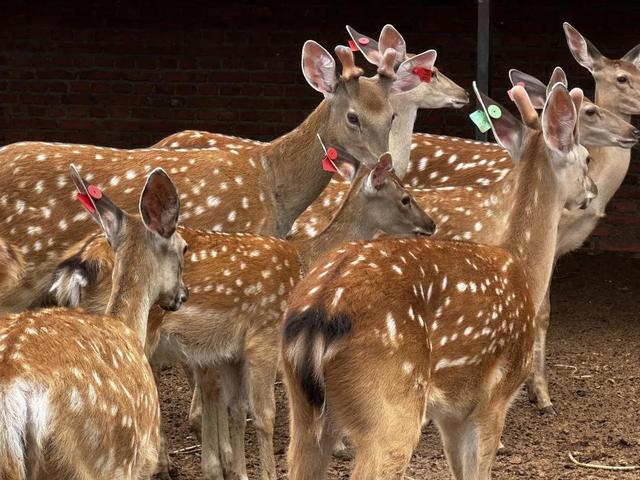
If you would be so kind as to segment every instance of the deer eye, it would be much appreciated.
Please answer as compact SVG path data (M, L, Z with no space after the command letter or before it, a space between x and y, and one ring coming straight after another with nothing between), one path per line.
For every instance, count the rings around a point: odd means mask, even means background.
M189 248L188 244L186 244L183 249L183 257L188 252Z
M408 206L411 202L411 200L409 196L407 195L402 197L401 202L404 206Z
M623 75L621 75L617 77L617 81L619 84L623 84L627 83L628 79L627 76Z
M587 116L591 116L595 115L596 111L595 108L593 108L585 110L585 112Z
M348 112L347 115L347 120L351 125L355 126L359 126L360 124L358 116L353 112Z

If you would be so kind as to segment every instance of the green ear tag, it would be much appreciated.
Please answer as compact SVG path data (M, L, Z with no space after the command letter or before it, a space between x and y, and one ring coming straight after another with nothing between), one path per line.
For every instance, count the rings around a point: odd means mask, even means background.
M498 119L502 116L502 113L500 107L496 105L490 105L487 109L488 113L491 118Z
M476 126L481 133L485 133L491 129L491 125L484 111L480 110L476 110L476 111L470 114L469 117Z

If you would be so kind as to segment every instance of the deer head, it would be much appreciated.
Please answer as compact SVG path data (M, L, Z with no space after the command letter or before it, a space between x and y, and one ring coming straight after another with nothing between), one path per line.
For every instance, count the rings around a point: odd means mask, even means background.
M395 108L399 109L406 105L412 105L418 108L434 109L447 107L454 108L460 108L468 104L469 96L467 92L446 76L434 66L438 53L434 50L429 50L418 55L407 53L406 44L400 33L391 25L387 24L382 30L378 41L359 33L349 25L346 28L354 43L370 63L379 66L383 56L383 52L390 48L396 51L396 60L395 65L400 76L400 63L405 62L406 75L403 75L407 82L416 83L416 87L407 92L398 92L391 98Z
M387 152L380 156L376 165L371 169L363 165L342 150L332 162L336 172L352 185L331 223L351 224L358 233L350 236L360 239L370 239L378 231L395 236L406 236L410 235L429 236L435 232L435 225L433 221L416 202L394 173L392 156ZM327 228L331 231L332 225Z
M636 46L619 59L610 59L601 54L594 45L566 21L563 25L567 43L572 54L578 63L590 71L596 82L596 96L595 101L622 115L635 115L640 114L640 45Z
M544 156L550 163L559 181L558 189L567 209L586 208L597 194L597 188L589 176L587 167L588 151L579 143L578 124L578 115L584 95L580 89L573 89L570 93L563 83L556 83L552 88L546 100L541 117L537 114L531 101L524 88L517 86L512 89L512 96L522 116L522 121L517 119L495 101L478 91L474 82L474 89L499 144L507 150L516 164L524 161L531 162L531 155L539 155L539 148L531 148L530 142L543 141L542 146L546 151ZM498 107L501 113L499 118L493 118L489 113L489 108Z
M407 84L403 77L398 78L393 71L396 54L391 48L385 53L377 75L372 78L362 77L362 70L355 66L352 52L347 47L339 46L335 48L342 65L342 75L337 77L335 61L325 49L315 42L307 41L303 47L302 60L303 73L309 84L324 95L330 109L329 120L325 126L323 135L329 143L340 145L353 156L369 166L375 165L380 155L388 150L389 134L394 114L389 98L391 91L407 91L418 86Z
M112 308L114 303L131 304L148 302L147 308L156 303L164 309L173 311L178 310L188 297L188 291L182 279L183 258L187 248L186 243L176 231L179 212L179 199L177 191L167 174L160 168L155 169L148 177L139 199L139 207L140 219L128 214L115 205L106 194L81 178L76 168L71 166L71 175L78 192L78 198L85 207L94 221L99 225L115 253L114 269L112 275L114 292L128 283L144 287L146 298L129 298L140 293L137 289L129 290L125 288L118 294L112 294L110 302Z
M631 148L637 143L640 133L635 127L617 115L608 110L597 105L585 98L582 103L579 113L580 137L582 143L586 146L618 146L624 148ZM522 84L531 99L533 106L537 109L543 109L549 89L558 82L568 86L566 76L560 67L556 67L547 86L535 77L515 69L508 71L512 85Z

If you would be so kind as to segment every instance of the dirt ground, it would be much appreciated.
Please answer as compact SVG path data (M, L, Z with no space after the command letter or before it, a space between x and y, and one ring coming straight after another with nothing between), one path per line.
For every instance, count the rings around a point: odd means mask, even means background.
M556 270L553 284L552 313L547 360L550 389L557 415L540 415L522 392L510 410L502 440L506 447L499 455L494 465L493 479L640 479L640 471L618 472L579 468L573 465L567 457L571 451L579 461L616 465L640 465L640 257L609 253L597 255L575 254L562 259ZM190 397L189 388L180 369L170 368L165 371L160 388L164 421L170 434L169 445L171 451L197 444L186 423ZM427 427L415 452L406 478L451 479L438 435L433 427ZM277 386L278 412L275 442L279 474L286 477L285 456L288 433L285 392L281 384ZM176 453L171 456L175 466L174 478L182 480L201 478L199 453ZM259 478L253 432L249 421L247 450L250 479ZM329 478L347 478L350 466L348 461L334 460Z

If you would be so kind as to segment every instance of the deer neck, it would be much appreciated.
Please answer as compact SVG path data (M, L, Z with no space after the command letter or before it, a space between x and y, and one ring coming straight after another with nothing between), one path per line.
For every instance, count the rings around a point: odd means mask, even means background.
M530 294L537 312L544 299L550 279L555 258L558 227L565 203L563 192L562 180L553 168L541 138L535 141L535 150L528 149L529 153L528 158L523 158L514 168L517 173L516 191L513 198L513 204L502 246L513 253L520 261L527 281Z
M589 168L589 174L598 187L598 194L592 203L592 209L595 209L597 214L604 214L605 207L622 183L627 173L629 167L631 155L631 150L618 147L591 147L588 149L592 159ZM599 107L607 109L614 113L629 123L632 117L619 111L619 106L617 102L608 99L606 95L601 90L596 83L595 98L595 102Z
M292 240L297 250L305 271L319 258L336 245L350 241L371 239L378 230L363 219L366 215L366 199L357 191L361 189L354 183L347 194L341 206L328 225L314 237Z
M401 96L392 96L392 105L396 115L391 128L389 139L389 146L390 152L394 160L394 170L397 176L401 179L405 176L410 159L411 146L412 142L412 134L417 114L417 107L414 105L408 105L401 101Z
M143 345L146 341L147 328L149 312L154 302L154 296L151 290L152 279L148 278L141 278L136 269L132 268L132 255L116 255L112 276L112 289L106 309L106 314L121 321L135 332ZM126 244L119 248L126 251Z
M274 205L275 223L275 236L282 238L288 233L296 218L315 200L330 181L332 175L322 170L321 163L324 152L317 137L318 133L324 141L330 143L331 139L327 138L325 134L329 120L330 108L327 101L323 101L307 118L302 124L292 131L276 140L266 147L261 159L266 178L263 187L267 193L268 200Z

